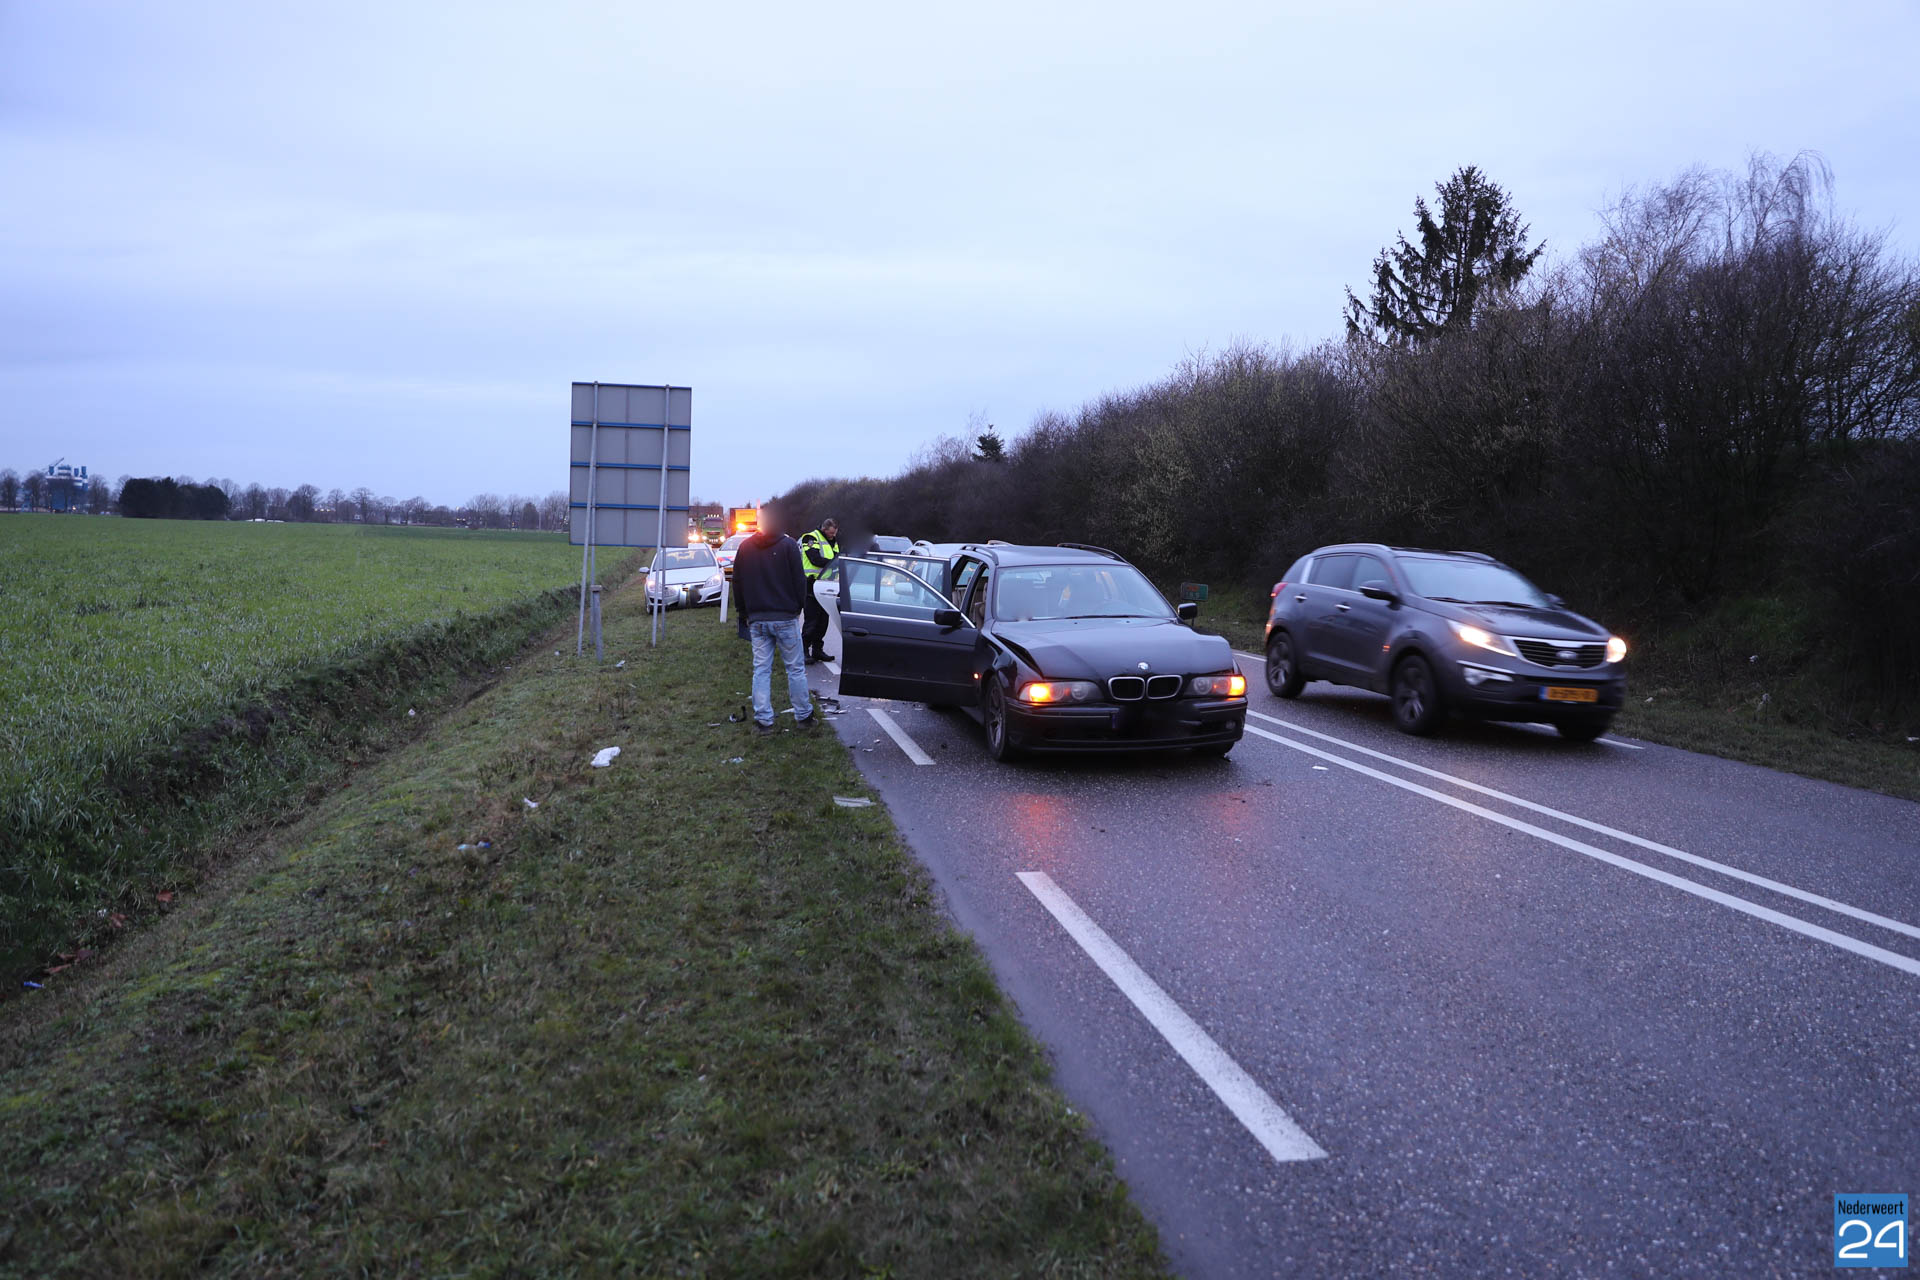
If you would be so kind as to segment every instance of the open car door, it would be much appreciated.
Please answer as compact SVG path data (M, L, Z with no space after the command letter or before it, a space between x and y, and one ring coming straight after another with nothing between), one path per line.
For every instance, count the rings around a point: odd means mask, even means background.
M975 658L981 635L944 596L911 569L879 560L838 556L840 586L837 604L841 636L840 692L855 696L924 701L941 704L974 705L980 698Z

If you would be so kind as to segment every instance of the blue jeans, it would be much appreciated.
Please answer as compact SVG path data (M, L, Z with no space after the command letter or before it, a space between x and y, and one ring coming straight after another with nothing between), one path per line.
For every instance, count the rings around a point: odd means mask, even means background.
M754 718L761 726L770 726L775 722L771 693L771 679L774 650L777 643L785 667L788 692L796 719L803 720L813 713L806 675L800 620L796 618L772 620L755 620L748 624L753 656L752 695Z

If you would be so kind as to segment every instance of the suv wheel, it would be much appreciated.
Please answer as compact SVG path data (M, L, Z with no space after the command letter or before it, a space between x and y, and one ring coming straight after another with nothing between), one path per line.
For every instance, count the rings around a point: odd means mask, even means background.
M1002 762L1013 760L1021 753L1011 743L1005 692L1001 683L995 679L988 687L984 707L984 725L989 753L994 760Z
M1433 672L1426 659L1417 654L1408 654L1394 669L1391 684L1392 707L1396 724L1404 732L1418 736L1426 736L1437 730L1445 719L1446 713Z
M1300 670L1290 634L1283 630L1276 630L1269 639L1266 651L1266 682L1271 693L1276 697L1290 699L1297 697L1307 682Z

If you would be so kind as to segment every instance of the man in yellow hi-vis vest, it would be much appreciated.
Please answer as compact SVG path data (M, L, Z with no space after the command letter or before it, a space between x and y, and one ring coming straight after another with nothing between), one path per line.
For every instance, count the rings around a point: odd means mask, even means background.
M838 552L838 525L836 519L830 516L822 520L818 528L803 535L800 541L802 564L808 585L804 606L803 644L807 663L834 660L834 655L824 653L823 644L829 624L828 616L813 592L813 586L819 577L827 571Z

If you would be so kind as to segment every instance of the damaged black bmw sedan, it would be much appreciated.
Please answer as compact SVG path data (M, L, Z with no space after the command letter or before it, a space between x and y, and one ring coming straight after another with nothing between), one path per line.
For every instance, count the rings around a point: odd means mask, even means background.
M907 565L902 557L840 559L841 692L849 695L914 700L965 709L983 724L989 752L1000 761L1028 752L1186 749L1224 757L1243 734L1246 714L1245 680L1224 637L1199 634L1190 627L1197 605L1172 606L1139 570L1111 551L1082 545L1031 546L968 543L945 559Z

